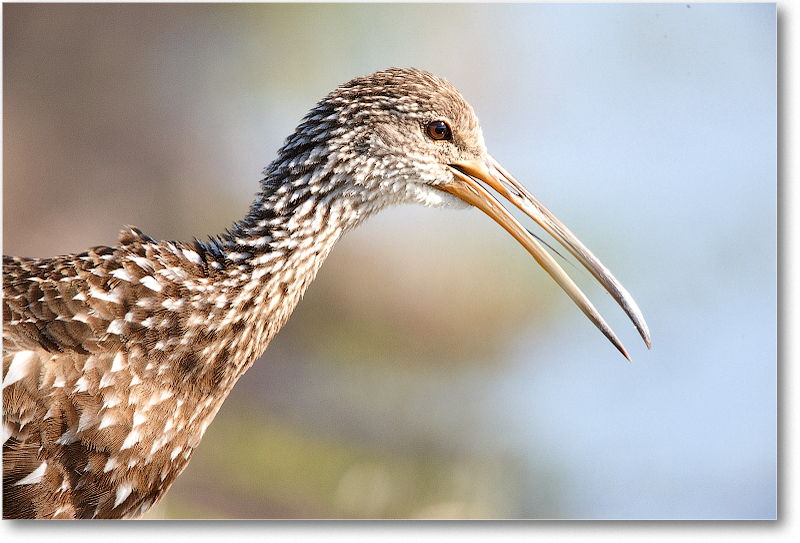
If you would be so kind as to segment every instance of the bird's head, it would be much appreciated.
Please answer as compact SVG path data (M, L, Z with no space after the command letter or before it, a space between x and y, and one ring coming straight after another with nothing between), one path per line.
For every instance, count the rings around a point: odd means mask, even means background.
M488 153L478 120L472 108L451 84L424 71L413 69L390 69L354 79L336 89L312 109L282 149L280 156L267 173L267 179L292 179L293 188L320 195L334 194L353 204L362 218L389 205L403 203L474 206L486 213L522 244L590 319L627 358L627 353L613 332L583 293L533 235L500 203L495 194L504 198L535 221L581 262L625 310L649 348L649 332L641 313L632 298L610 272L567 228Z

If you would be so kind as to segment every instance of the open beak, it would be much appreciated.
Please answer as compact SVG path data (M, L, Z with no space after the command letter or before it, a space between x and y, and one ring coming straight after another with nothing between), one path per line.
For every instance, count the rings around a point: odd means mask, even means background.
M535 221L572 254L597 280L611 295L631 319L649 349L651 345L649 331L642 315L634 300L610 272L575 235L492 157L488 156L487 161L475 160L454 162L448 166L454 175L453 182L437 187L458 197L487 214L517 239L578 306L583 312L629 361L629 356L620 341L589 300L566 273L530 232L519 223L514 217L486 188L481 182L485 183Z

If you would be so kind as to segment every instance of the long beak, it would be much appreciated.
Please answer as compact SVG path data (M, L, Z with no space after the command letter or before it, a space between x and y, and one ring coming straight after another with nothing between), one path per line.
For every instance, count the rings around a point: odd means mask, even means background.
M519 223L515 218L481 183L485 183L535 221L572 254L598 281L611 295L631 319L649 349L651 345L650 334L641 312L633 299L611 273L574 234L493 158L488 156L487 161L477 160L454 162L448 166L454 175L452 182L439 187L483 211L504 228L527 249L535 259L570 297L583 312L629 361L629 356L622 344L589 300L566 273L530 232Z

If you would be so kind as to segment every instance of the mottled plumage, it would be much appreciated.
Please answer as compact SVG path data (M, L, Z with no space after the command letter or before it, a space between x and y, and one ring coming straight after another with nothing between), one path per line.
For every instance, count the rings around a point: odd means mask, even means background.
M468 169L479 161L497 175L499 167L486 152L480 128L471 108L451 85L423 71L394 69L355 79L332 92L308 114L266 170L260 192L245 218L215 239L187 243L152 240L133 227L123 231L116 247L96 247L86 252L47 259L3 258L3 517L105 518L138 516L158 501L183 469L233 385L262 352L287 319L336 241L347 231L386 206L403 203L434 205L473 202L461 178L483 178ZM622 303L642 332L638 311L624 292Z

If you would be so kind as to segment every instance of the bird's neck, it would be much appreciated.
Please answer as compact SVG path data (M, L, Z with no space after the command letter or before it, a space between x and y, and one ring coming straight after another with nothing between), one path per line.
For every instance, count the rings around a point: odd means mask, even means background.
M196 344L195 351L204 348L203 362L194 369L218 380L218 385L229 390L246 369L263 353L270 341L287 320L337 240L347 231L378 210L343 192L341 179L285 174L278 159L266 172L261 193L245 218L237 222L223 234L205 244L196 243L194 247L205 256L209 278L193 277L187 284L196 281L206 286L195 298L200 309L193 321L186 323L189 330L196 329L197 338L215 338L205 346ZM216 361L228 361L223 373Z

